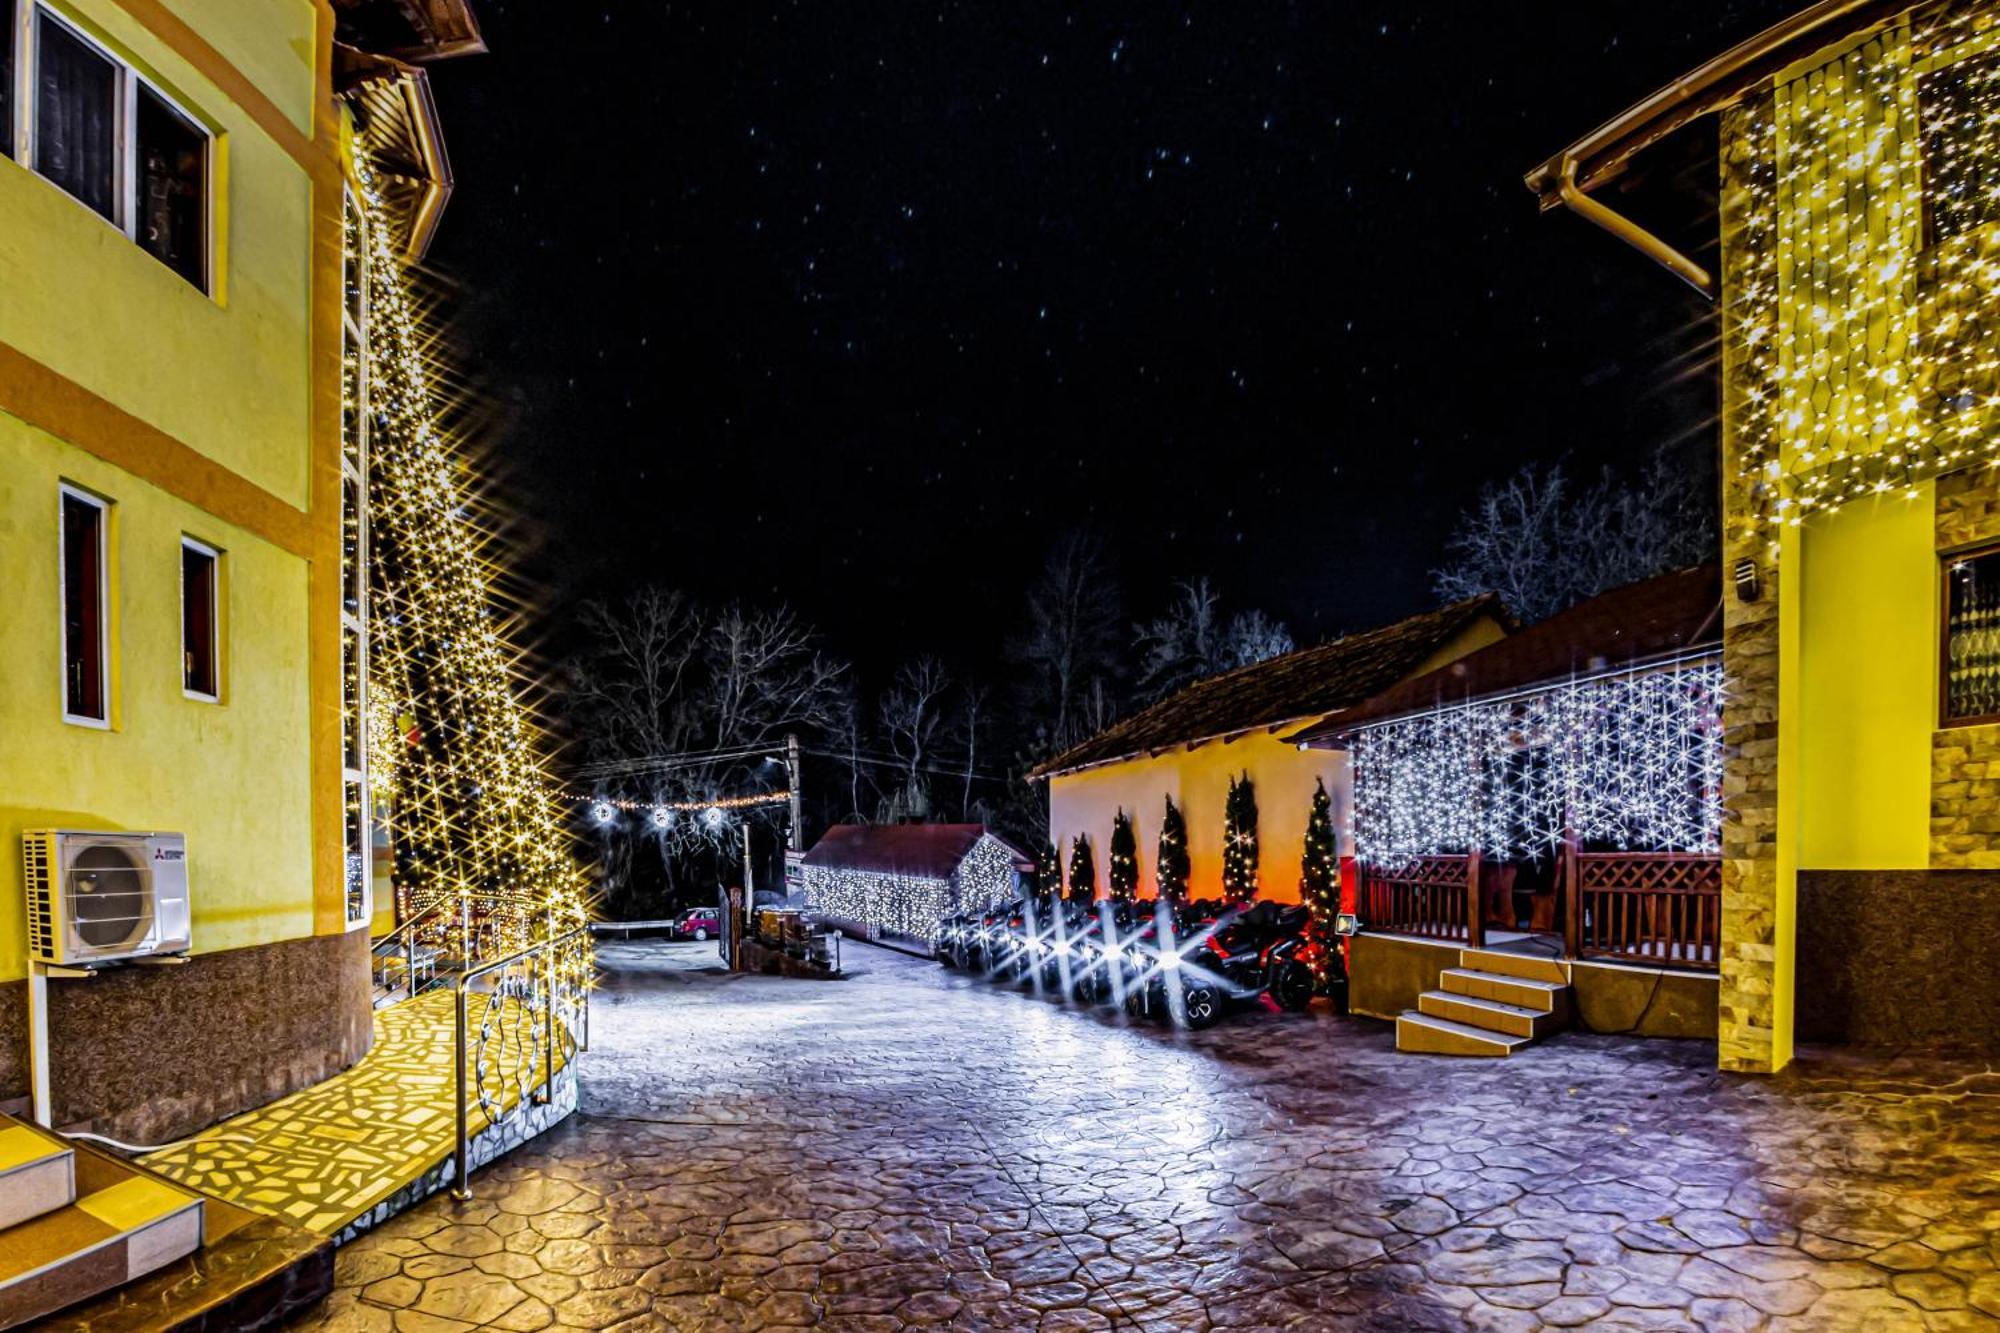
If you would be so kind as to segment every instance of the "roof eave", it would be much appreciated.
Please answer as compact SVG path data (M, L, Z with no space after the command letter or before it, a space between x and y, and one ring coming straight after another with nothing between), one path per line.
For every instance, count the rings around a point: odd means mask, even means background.
M1303 724L1308 728L1331 717L1332 713L1314 711L1265 723L1260 723L1174 742L1166 746L1143 747L1126 753L1059 767L1060 760L1029 770L1025 777L1030 781L1046 780L1137 760L1151 760L1174 749L1191 750L1215 742L1225 743L1261 731L1274 733Z
M1702 116L1725 107L1795 63L1823 49L1861 37L1916 7L1911 0L1822 0L1722 53L1622 112L1525 174L1524 181L1545 211L1562 206L1560 187L1566 162L1576 163L1575 184L1586 192L1619 175L1634 155Z
M1672 649L1594 671L1574 672L1520 685L1493 689L1448 700L1441 696L1430 705L1414 706L1379 715L1310 726L1293 737L1304 748L1341 749L1358 733L1447 709L1529 696L1574 683L1639 676L1685 663L1720 657L1723 650L1721 643L1714 641Z

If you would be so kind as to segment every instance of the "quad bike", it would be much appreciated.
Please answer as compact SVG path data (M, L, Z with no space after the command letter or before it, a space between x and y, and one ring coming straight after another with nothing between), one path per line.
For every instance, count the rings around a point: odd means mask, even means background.
M1278 1009L1297 1013L1308 1007L1317 988L1314 974L1300 953L1307 947L1308 908L1264 901L1244 910L1223 914L1203 928L1190 918L1178 932L1177 940L1155 950L1154 962L1139 993L1138 1010L1165 1016L1194 1030L1212 1025L1231 1008L1267 998Z

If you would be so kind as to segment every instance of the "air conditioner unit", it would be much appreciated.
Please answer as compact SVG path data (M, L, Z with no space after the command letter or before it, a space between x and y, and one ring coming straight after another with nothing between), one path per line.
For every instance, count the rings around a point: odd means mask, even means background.
M23 840L29 955L37 961L58 965L81 965L187 951L192 943L184 834L168 833L28 830Z

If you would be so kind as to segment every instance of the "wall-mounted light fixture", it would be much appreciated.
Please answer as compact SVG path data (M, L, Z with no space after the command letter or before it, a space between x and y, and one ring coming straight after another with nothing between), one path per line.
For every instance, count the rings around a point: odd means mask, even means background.
M1759 571L1755 561L1749 558L1744 558L1736 562L1733 568L1733 580L1739 600L1745 603L1753 603L1759 600L1762 591Z

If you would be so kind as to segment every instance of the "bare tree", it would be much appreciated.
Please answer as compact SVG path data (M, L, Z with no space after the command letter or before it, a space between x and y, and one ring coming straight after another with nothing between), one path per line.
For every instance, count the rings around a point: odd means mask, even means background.
M608 791L654 803L654 808L622 814L659 842L671 883L677 860L700 853L713 860L718 846L735 835L728 819L709 816L698 807L724 798L758 793L778 782L773 759L788 732L826 735L840 722L846 667L819 650L815 634L788 609L703 608L675 590L648 587L615 606L592 602L580 612L589 643L567 670L567 703L588 763L611 766L603 785ZM630 866L631 841L610 830L605 840L609 886L616 891ZM754 808L732 818L770 816Z
M916 818L928 816L930 805L925 763L944 718L943 699L950 681L941 664L933 657L926 656L899 668L892 685L882 696L878 709L891 750L904 770L904 788L897 798L902 816Z
M1109 563L1099 542L1075 533L1056 544L1028 595L1029 632L1015 647L1015 656L1029 668L1035 682L1031 697L1051 751L1067 748L1099 730L1097 719L1110 713L1111 687L1119 659L1119 599Z
M1206 576L1177 583L1164 614L1134 628L1135 645L1142 659L1137 686L1140 697L1149 700L1163 697L1216 670L1222 634L1218 621L1219 599Z
M989 690L985 685L969 685L961 692L953 736L962 747L964 758L964 778L961 803L961 818L970 821L973 809L972 790L980 744L987 725L986 713Z
M1296 645L1286 625L1271 619L1261 610L1252 609L1232 615L1223 635L1222 650L1222 668L1226 670L1268 660L1294 651Z
M1147 701L1159 699L1207 676L1290 652L1294 645L1288 629L1259 610L1239 611L1225 622L1220 619L1220 599L1205 576L1177 583L1165 613L1134 628L1135 645L1142 662L1137 693Z
M1656 455L1635 479L1626 481L1607 469L1592 486L1574 487L1560 463L1545 468L1527 464L1502 483L1488 484L1473 507L1463 514L1447 545L1448 564L1432 573L1436 595L1449 602L1492 591L1526 623L1540 620L1597 593L1714 557L1717 516L1696 478L1662 454Z

